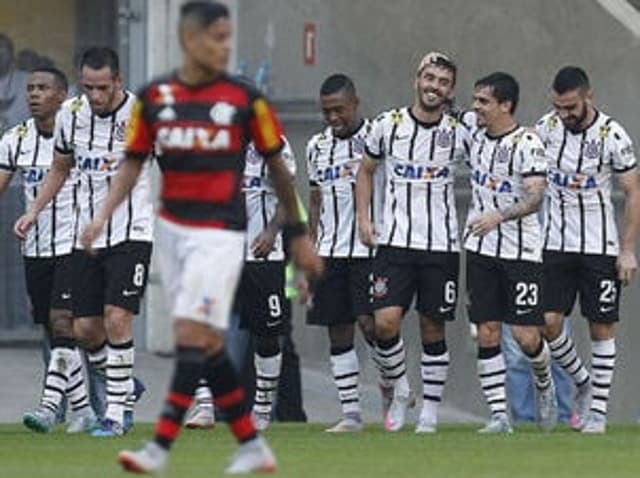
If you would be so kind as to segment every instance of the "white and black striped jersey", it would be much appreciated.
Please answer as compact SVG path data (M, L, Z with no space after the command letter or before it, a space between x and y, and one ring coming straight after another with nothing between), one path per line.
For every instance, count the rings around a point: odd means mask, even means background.
M245 195L247 218L247 233L246 237L247 243L245 260L250 262L259 261L284 261L284 253L281 233L277 234L273 249L267 258L256 258L251 247L257 236L265 229L276 213L278 199L270 177L267 162L256 150L254 144L250 143L247 148L243 190ZM284 138L284 146L281 152L282 158L291 174L295 176L296 168L295 157L288 141Z
M84 226L88 225L99 210L107 196L111 182L124 158L125 146L125 135L135 97L131 92L125 92L125 98L116 110L105 116L93 114L87 99L84 95L66 101L59 111L56 119L55 146L56 151L62 154L72 154L79 177L80 185L78 197L79 217L76 226L74 247L81 248L79 236ZM129 240L150 241L152 237L153 211L150 195L150 163L146 162L134 187L126 199L114 212L101 233L94 243L94 247L101 248L110 247Z
M459 240L454 191L454 173L458 162L467 160L470 138L468 130L452 116L444 114L438 123L426 124L416 119L408 107L384 112L375 120L366 144L366 152L372 159L383 161L385 172L385 190L382 231L378 238L378 244L419 250L445 252L459 251Z
M546 250L591 254L618 255L619 241L611 195L612 172L621 173L638 167L631 138L620 124L602 112L598 112L592 125L580 132L573 132L567 129L555 112L550 112L537 122L536 128L545 145L549 174L549 186L545 204L544 246Z
M0 143L0 169L20 174L24 190L25 203L27 210L37 195L52 162L54 141L52 136L45 136L38 131L34 119L30 119L6 132ZM33 258L62 256L71 253L73 238L73 226L76 191L76 176L72 173L56 196L40 213L34 226L30 229L22 246L23 256Z
M310 187L319 187L322 199L318 228L316 232L318 253L321 257L342 258L355 258L372 257L373 251L361 242L358 233L355 194L355 185L357 173L363 157L366 138L372 128L369 120L363 120L359 128L349 138L341 138L334 136L330 127L312 137L309 141L306 149L307 165ZM375 215L379 192L374 183L374 195L372 199L371 218L376 221Z
M469 161L471 170L472 202L465 227L464 248L483 255L504 259L523 260L541 262L542 236L540 221L537 213L532 213L521 218L505 221L484 236L477 236L470 233L470 222L482 214L493 211L506 209L521 200L524 194L523 183L526 178L532 176L547 176L547 167L543 145L540 139L532 129L518 126L511 131L498 137L489 136L484 128L477 129L473 136Z

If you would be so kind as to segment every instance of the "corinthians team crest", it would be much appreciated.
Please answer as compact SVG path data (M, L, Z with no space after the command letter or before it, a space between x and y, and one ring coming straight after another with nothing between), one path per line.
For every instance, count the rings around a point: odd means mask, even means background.
M389 278L378 276L373 278L373 282L371 288L371 297L378 299L386 296L388 292L388 287L387 283Z
M596 139L593 139L589 141L585 141L583 145L584 157L591 159L596 159L600 157L602 150L602 142Z
M510 157L511 150L509 147L505 146L498 145L495 154L495 160L500 163L506 162L509 161Z
M450 148L452 144L453 138L453 131L439 129L436 136L436 145L441 148Z

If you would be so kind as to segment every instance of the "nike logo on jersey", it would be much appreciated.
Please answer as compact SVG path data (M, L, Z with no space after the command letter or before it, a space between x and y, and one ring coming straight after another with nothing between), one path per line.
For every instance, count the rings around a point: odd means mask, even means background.
M71 298L71 294L69 293L62 293L60 296L62 300L67 300Z
M131 290L125 289L123 290L122 291L122 295L125 297L135 296L138 295L139 292L136 290Z
M524 315L529 313L533 311L533 309L531 308L527 309L516 309L516 315Z
M451 306L441 306L439 309L439 313L441 313L443 314L451 311L455 307Z
M266 327L269 328L271 328L280 325L282 321L280 320L275 320L273 321L267 321L266 323Z
M607 313L612 312L615 308L615 306L601 306L600 308L600 312L603 313Z

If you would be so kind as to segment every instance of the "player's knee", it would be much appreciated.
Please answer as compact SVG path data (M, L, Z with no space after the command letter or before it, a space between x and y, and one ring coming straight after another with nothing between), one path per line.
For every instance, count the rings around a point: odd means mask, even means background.
M131 331L133 315L131 311L115 306L107 305L105 308L105 318L104 316L105 330L110 341L120 342L131 338Z
M50 312L50 328L52 337L56 338L61 337L73 337L73 322L71 312L67 310L59 309L52 309Z
M208 356L215 356L222 352L224 345L224 337L222 332L213 329L207 324L187 319L178 319L175 323L174 328L176 340L176 345L181 346L205 349Z
M395 321L391 320L380 320L376 319L375 326L375 334L377 340L388 340L398 335L399 333L399 325Z
M513 327L512 330L513 336L523 351L530 356L536 353L540 347L540 341L544 340L536 327Z
M544 317L545 321L545 324L542 330L544 335L547 340L553 340L557 338L561 334L563 327L563 323L564 319L562 314L553 312L551 313L545 313Z
M444 321L435 321L426 317L421 316L420 321L421 337L423 343L430 343L439 342L445 339L445 325Z
M597 341L609 340L615 336L615 329L613 323L606 323L590 322L590 335L592 340Z
M499 323L496 325L492 323L482 323L478 325L477 332L478 343L480 347L486 348L499 346L501 341L501 326Z
M375 327L373 317L369 316L358 316L358 323L361 331L364 336L365 340L370 343L376 342L375 341L376 336L375 331Z
M84 349L93 349L98 347L106 341L106 336L100 319L96 318L89 319L89 318L74 319L73 326L73 332L74 336Z
M328 331L331 347L337 347L341 348L348 347L353 345L354 337L354 324L337 324L329 327Z

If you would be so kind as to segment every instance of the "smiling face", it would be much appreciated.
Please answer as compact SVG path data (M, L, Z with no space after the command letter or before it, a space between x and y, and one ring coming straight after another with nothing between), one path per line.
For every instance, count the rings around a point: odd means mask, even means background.
M453 95L455 80L454 72L448 68L434 64L428 64L419 71L415 81L416 103L424 112L433 112L442 109Z
M358 115L357 111L358 103L358 98L343 88L334 93L320 96L320 103L323 116L327 124L331 127L333 135L340 137L346 137L350 135L357 126L358 120Z
M488 86L479 86L474 90L473 101L473 109L476 114L478 127L490 127L501 121L507 115L511 115L512 106L510 101L505 101L501 102L494 96L492 87Z

